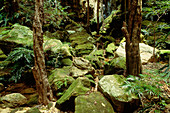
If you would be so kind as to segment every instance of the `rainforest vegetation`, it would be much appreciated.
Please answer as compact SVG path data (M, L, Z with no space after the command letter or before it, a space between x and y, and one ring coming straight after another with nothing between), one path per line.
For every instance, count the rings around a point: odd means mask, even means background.
M170 0L77 0L0 0L0 113L169 113L170 111L170 18Z

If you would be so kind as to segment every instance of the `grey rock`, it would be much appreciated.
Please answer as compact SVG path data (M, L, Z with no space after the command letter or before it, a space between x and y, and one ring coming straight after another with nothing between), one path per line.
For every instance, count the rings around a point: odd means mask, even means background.
M22 105L23 105L27 102L27 98L21 94L19 93L11 93L13 94L8 94L2 97L1 96L1 101L4 105L6 107L16 107Z
M139 43L140 53L142 65L143 64L149 63L148 62L151 58L153 55L153 47L150 46L143 43ZM124 42L122 43L121 43L119 47L116 51L116 54L121 57L126 57L125 46L125 42ZM158 52L158 51L156 48L155 54L159 53Z
M138 104L137 102L139 101L138 97L137 97L133 94L129 94L124 90L126 89L121 88L121 86L123 83L125 78L121 75L107 75L103 77L99 82L99 88L102 93L107 97L110 99L113 104L116 111L120 113L127 111L131 111L132 112L131 110L134 110L135 108Z
M114 113L114 111L111 104L106 100L100 92L93 92L88 95L81 95L77 97L76 96L75 103L75 113Z
M94 73L94 69L88 60L85 59L81 57L75 57L73 62L73 66L71 67L71 71L70 75L74 77L84 76L84 75L89 73L93 75Z

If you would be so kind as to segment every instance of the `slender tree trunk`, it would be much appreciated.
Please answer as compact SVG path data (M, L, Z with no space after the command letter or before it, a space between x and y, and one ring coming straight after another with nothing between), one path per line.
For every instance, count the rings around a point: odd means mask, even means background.
M90 14L89 16L90 12L89 0L87 0L87 31L90 32L89 26L90 28L90 22L89 24L90 20Z
M99 35L99 6L100 0L97 0L97 35Z
M39 96L39 103L46 105L53 99L53 96L51 88L48 82L47 75L45 67L45 63L43 47L43 32L42 28L44 19L43 4L43 0L36 0L35 3L35 14L33 24L33 40L34 42L33 46L34 52L35 58L34 56L35 65L32 70L33 72L34 77L36 82L36 86Z
M129 16L128 23L128 27L127 29L126 22L123 22L123 25L122 30L125 36L126 40L126 65L127 69L126 71L126 75L130 75L139 76L140 73L142 73L142 68L140 56L139 44L140 40L141 26L142 17L141 14L141 7L138 3L141 1L139 0L129 0L128 6Z

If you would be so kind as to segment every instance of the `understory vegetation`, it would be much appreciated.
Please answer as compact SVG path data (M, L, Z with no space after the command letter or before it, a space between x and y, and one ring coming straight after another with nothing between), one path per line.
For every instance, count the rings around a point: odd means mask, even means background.
M138 76L128 75L130 76L125 77L126 68L121 62L126 62L125 59L116 59L120 57L116 53L117 50L125 40L122 33L114 33L119 37L113 37L113 34L116 28L110 28L113 26L117 26L114 20L122 21L119 12L112 15L110 12L111 22L105 22L105 18L100 19L101 34L96 34L96 21L90 15L91 23L94 23L90 25L91 32L87 31L87 13L83 12L87 7L79 12L84 7L80 5L77 9L75 9L75 4L69 6L69 4L58 2L60 0L45 0L44 3L44 26L43 24L44 37L49 37L44 39L45 43L47 39L52 40L51 45L44 43L45 62L48 75L52 74L54 69L63 68L66 66L78 66L73 62L76 57L82 57L90 62L95 71L85 73L83 76L89 79L92 91L97 87L98 89L98 81L107 74L120 74L125 76L124 84L121 87L126 90L129 94L135 94L140 99L140 105L135 112L138 113L168 113L170 108L165 107L170 105L170 51L170 23L169 19L170 7L170 0L148 0L143 3L141 38L143 38L141 42L153 47L154 49L152 52L153 56L147 63L144 63L144 65L150 62L156 62L158 65L162 65L158 68L148 69L143 70L143 73ZM20 39L24 44L21 43L17 44L15 38L12 43L8 43L8 38L13 36L10 34L13 29L12 25L16 24L29 27L31 31L32 29L34 10L34 0L20 0L20 2L14 3L8 2L11 0L0 0L0 2L3 1L3 6L0 5L0 82L8 84L24 82L25 73L31 73L34 66L34 53L32 45L25 45L24 39ZM63 80L57 81L55 84L58 91L55 95L57 99L64 95L64 94L71 84L67 77ZM2 46L8 48L7 43L11 47L9 52L5 50ZM88 36L87 40L80 38L86 35L87 32ZM84 70L89 67L88 66L83 67L78 68ZM79 37L74 34L80 32ZM120 8L115 8L113 12L114 12ZM69 73L71 77L75 73ZM12 9L15 8L15 11L8 11ZM105 28L107 33L103 33L102 29L104 32ZM91 14L93 12L92 8L90 10ZM3 74L4 70L8 73ZM57 40L56 45L53 43ZM24 34L25 38L28 34ZM156 58L152 61L153 57L155 57ZM118 24L122 25L122 22ZM21 44L21 47L17 46ZM158 55L155 55L156 51ZM33 79L33 75L30 75ZM5 92L5 89L1 90ZM64 72L67 73L68 70Z

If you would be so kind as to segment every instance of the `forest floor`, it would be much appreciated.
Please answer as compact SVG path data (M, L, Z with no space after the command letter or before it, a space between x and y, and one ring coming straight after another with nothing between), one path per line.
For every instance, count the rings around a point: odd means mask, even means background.
M27 83L28 82L24 83L26 82L17 83L13 83L7 84L5 90L0 93L0 96L4 96L4 95L12 93L20 93L24 95L28 100L31 96L32 95L36 93L36 91L35 82L30 82L30 81ZM144 71L143 70L143 74L149 74L144 70L154 70L152 71L157 70L159 69L165 65L165 63L147 63L147 64L142 66ZM5 73L4 71L0 71L0 73ZM0 109L4 109L5 108L0 108ZM25 105L24 107L26 107Z

